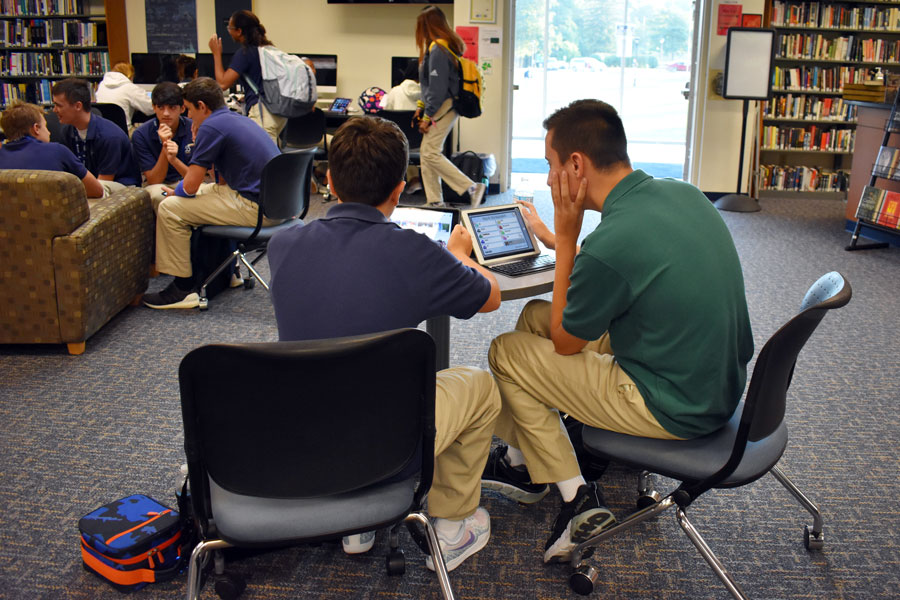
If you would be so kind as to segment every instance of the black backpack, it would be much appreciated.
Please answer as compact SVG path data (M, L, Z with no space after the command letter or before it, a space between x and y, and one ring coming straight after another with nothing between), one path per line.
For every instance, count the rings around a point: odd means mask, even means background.
M484 161L473 150L460 153L456 153L449 159L456 167L476 183L482 182L485 177L484 168ZM443 198L445 203L456 204L464 204L469 205L470 201L469 195L464 191L461 196L447 186L446 182L442 182Z

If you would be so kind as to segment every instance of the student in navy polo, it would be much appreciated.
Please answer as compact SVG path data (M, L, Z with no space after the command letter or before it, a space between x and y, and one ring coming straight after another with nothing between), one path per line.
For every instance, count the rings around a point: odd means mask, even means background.
M480 312L491 312L500 306L500 290L494 275L471 260L472 238L462 225L455 228L445 249L418 232L397 227L389 219L405 187L404 176L408 162L408 142L396 124L379 117L351 119L338 130L329 146L328 182L340 200L323 218L302 226L290 227L272 237L267 248L271 273L271 294L281 341L337 337L415 326L423 320L440 315L469 318ZM437 373L435 405L435 473L428 503L448 570L452 570L485 546L490 536L490 517L479 505L482 473L491 443L495 419L499 413L499 392L489 372L471 367L454 367ZM345 537L344 550L351 553L368 551L374 540L374 534Z
M51 89L53 108L63 126L63 142L100 181L103 186L110 192L116 191L125 186L140 185L141 177L131 152L131 145L126 133L115 124L91 112L91 90L87 81L76 78L68 78L56 83Z
M142 124L133 132L131 141L136 161L145 179L145 188L150 194L154 212L165 197L163 193L166 186L174 186L181 178L187 174L190 154L193 144L192 121L184 115L183 91L180 86L171 82L162 82L155 86L151 95L152 106L156 117Z
M275 144L261 128L248 118L227 110L222 89L212 78L200 77L184 86L184 102L197 134L186 176L173 188L164 189L167 195L157 208L156 267L162 273L174 276L174 280L161 292L145 294L143 303L152 308L193 308L199 306L199 297L193 276L190 252L191 228L206 224L256 226L261 175L264 167L279 151ZM214 166L220 183L203 183L207 170ZM262 224L267 227L281 222L263 217Z
M0 169L29 169L59 171L71 173L82 180L88 198L101 198L104 194L104 188L67 147L50 141L50 135L43 112L37 105L17 101L4 111L0 120L0 126L7 137L7 142L0 147Z

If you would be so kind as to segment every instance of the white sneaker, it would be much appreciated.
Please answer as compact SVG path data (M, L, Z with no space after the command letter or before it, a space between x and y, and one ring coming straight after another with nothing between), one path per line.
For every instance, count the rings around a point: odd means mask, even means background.
M481 550L487 543L490 537L490 519L489 514L483 507L478 507L475 512L464 520L464 525L458 539L449 541L444 539L438 534L439 542L448 573L457 567L466 559ZM426 559L426 567L434 572L433 558L429 555Z
M356 554L368 552L374 545L376 531L370 531L343 537L342 540L343 551L348 554Z

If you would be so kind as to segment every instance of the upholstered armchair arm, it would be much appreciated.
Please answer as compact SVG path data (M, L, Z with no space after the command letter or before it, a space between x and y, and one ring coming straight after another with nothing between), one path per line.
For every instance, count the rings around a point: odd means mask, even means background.
M53 256L61 336L64 343L84 341L147 288L154 243L154 217L148 193L140 188L129 187L100 200L92 206L90 219L68 235L56 237L53 241Z

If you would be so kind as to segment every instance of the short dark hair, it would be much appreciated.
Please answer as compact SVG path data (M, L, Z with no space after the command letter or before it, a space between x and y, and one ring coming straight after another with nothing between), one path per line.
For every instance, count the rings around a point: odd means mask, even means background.
M86 80L78 78L66 78L54 84L51 89L51 96L56 96L60 95L64 96L67 102L73 105L78 102L82 102L82 107L85 112L89 112L92 105L92 94L90 84Z
M558 155L560 162L564 163L575 152L583 152L598 170L604 170L618 164L631 165L627 152L627 141L621 119L613 106L599 100L586 99L575 101L553 113L543 121L543 127L553 134L551 146Z
M153 88L151 95L151 105L160 107L165 106L183 106L184 94L182 88L175 83L166 81L158 84Z
M204 102L208 109L212 111L216 110L225 106L225 102L224 95L220 86L216 81L208 77L200 77L190 82L183 87L184 100L191 103L196 107L200 101Z
M395 123L378 117L351 118L337 130L329 147L328 158L334 192L342 201L377 206L385 202L396 187L404 178L408 162L408 143L406 137Z
M182 54L175 59L175 61L177 74L180 81L189 81L193 79L195 73L198 69L197 62L195 58Z

